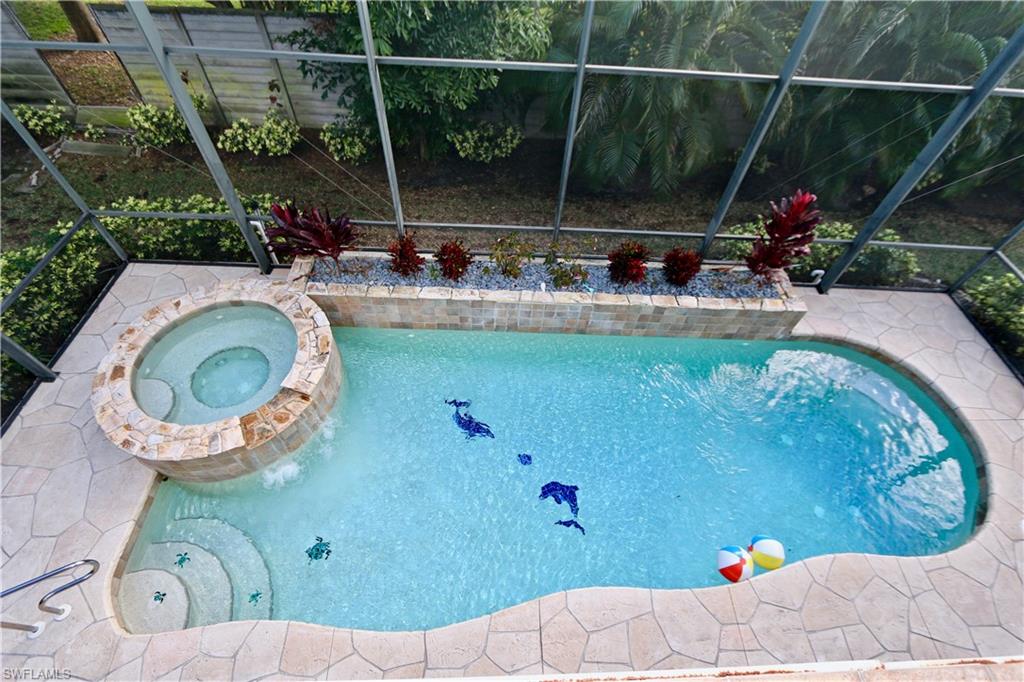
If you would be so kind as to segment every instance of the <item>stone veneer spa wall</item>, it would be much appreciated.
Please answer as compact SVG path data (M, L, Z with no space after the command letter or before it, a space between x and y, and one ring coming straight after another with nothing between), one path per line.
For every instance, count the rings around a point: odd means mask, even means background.
M97 422L108 439L149 467L172 478L187 481L219 481L259 470L296 449L316 432L336 401L342 380L340 353L333 340L327 316L310 298L288 287L285 282L248 279L226 281L212 289L174 298L151 309L126 328L99 367L92 385L91 399ZM297 349L292 365L277 391L267 402L248 412L200 424L182 424L159 420L146 413L136 401L133 378L147 352L166 334L203 312L240 305L262 305L278 311L292 322L297 338Z
M453 287L375 286L313 282L314 258L297 257L288 276L293 287L311 297L326 313L332 325L426 329L449 329L718 338L777 339L787 338L808 309L796 295L785 272L777 269L771 276L779 298L741 298L565 292L559 291L461 289Z

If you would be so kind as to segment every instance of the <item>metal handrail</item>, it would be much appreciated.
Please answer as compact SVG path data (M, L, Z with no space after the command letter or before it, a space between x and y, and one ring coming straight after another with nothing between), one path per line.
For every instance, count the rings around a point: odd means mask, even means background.
M23 582L0 593L0 598L8 596L21 590L38 584L45 580L75 569L84 565L89 565L90 569L87 573L53 589L45 594L39 601L37 606L41 611L55 615L54 620L63 620L70 612L70 606L54 607L46 603L53 597L89 579L98 571L100 564L96 559L81 559L52 570ZM45 622L38 622L32 625L5 621L0 621L0 627L30 632L29 637L33 638L41 634L45 626Z

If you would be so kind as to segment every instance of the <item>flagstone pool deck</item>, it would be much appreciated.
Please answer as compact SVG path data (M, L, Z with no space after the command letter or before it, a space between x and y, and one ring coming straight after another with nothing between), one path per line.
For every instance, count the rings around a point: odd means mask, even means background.
M53 600L74 607L66 621L50 622L37 640L11 630L2 630L3 669L68 670L72 677L91 680L299 679L578 674L764 666L831 661L882 661L877 667L852 666L855 670L782 675L782 679L1022 679L1024 644L1024 389L947 295L835 288L827 297L799 288L809 310L794 335L848 343L899 363L950 404L975 441L987 469L987 519L967 545L933 557L888 557L854 554L816 557L736 585L697 589L588 588L553 594L474 620L424 632L376 633L281 621L233 622L153 635L131 635L120 626L111 595L115 571L156 480L156 474L110 443L95 423L89 398L94 370L127 324L159 301L240 276L260 276L245 268L132 264L126 269L57 364L58 381L40 387L2 439L2 572L4 588L79 558L95 558L102 564L98 575ZM44 619L35 604L55 580L3 599L3 619L31 623ZM885 668L883 662L966 658L961 666ZM1010 662L984 663L992 657L1010 657Z

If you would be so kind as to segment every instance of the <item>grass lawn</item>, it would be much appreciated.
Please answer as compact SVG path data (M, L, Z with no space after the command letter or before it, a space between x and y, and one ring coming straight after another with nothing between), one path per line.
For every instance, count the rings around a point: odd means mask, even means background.
M21 0L10 4L31 39L36 40L67 40L72 31L70 24L56 0ZM210 7L209 3L204 0L147 0L146 5L151 6ZM85 0L90 3L123 4L123 0Z

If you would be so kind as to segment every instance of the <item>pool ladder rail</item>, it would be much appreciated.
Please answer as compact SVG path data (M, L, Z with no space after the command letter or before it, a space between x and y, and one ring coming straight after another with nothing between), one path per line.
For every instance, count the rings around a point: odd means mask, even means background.
M72 571L81 566L86 565L90 567L88 572L48 592L39 600L38 605L39 610L54 615L52 620L61 621L69 617L72 607L68 604L64 604L58 607L50 606L47 602L57 595L91 578L98 571L100 564L96 559L81 559L52 570L0 592L0 599L24 589L33 586L53 577ZM28 624L4 621L0 621L0 627L28 632L28 639L34 639L40 636L46 627L46 621L39 621L33 624Z

